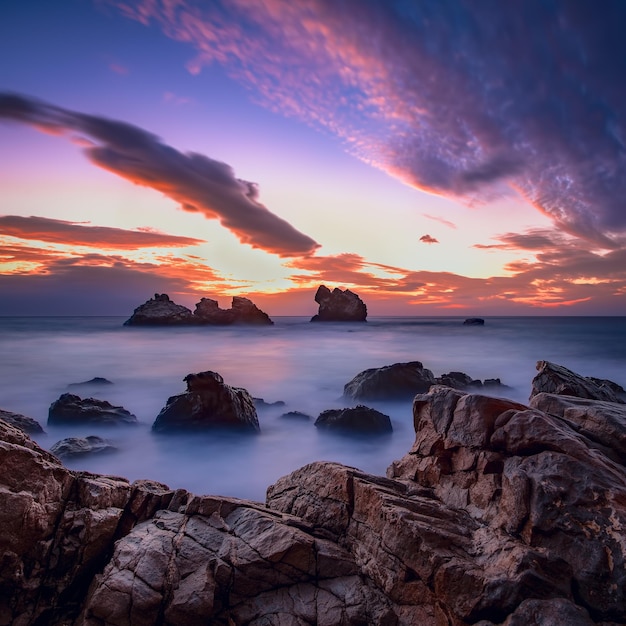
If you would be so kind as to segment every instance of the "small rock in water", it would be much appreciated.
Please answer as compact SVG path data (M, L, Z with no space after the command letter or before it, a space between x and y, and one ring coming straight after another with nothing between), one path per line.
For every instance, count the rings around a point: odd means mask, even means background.
M68 388L73 388L82 386L101 385L109 385L114 384L109 380L102 377L95 377L90 380L76 383L72 383L68 384Z
M318 314L312 317L311 322L326 321L366 321L367 313L367 308L365 304L358 295L347 289L343 291L337 287L331 292L325 285L321 285L318 289L315 296L315 300L319 305L319 310Z
M99 454L116 452L117 448L108 441L98 436L88 436L84 438L72 437L63 439L54 444L49 450L59 458L68 458L90 454Z
M463 325L481 326L485 324L485 320L481 318L467 318L463 323Z
M392 432L392 426L389 416L369 407L363 405L359 405L355 407L340 409L331 409L323 411L316 420L314 425L319 428L370 434L387 433Z
M120 406L114 406L106 401L93 398L82 399L77 395L66 393L60 396L49 408L48 425L59 424L84 424L109 426L114 425L133 425L137 424L136 416Z
M280 417L285 419L296 420L307 421L311 419L309 415L299 411L288 411L290 412L283 413Z

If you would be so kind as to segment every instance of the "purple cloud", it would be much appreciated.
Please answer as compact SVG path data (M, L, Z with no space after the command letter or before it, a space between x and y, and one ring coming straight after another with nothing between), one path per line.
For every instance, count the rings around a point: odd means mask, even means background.
M618 245L614 237L626 231L626 212L622 207L626 191L626 81L626 40L623 36L626 4L619 0L605 0L600 7L583 0L529 0L513 4L496 0L443 0L436 2L408 2L401 0L346 0L340 3L312 0L302 4L281 0L177 1L174 8L168 0L145 0L132 4L109 0L129 16L148 24L155 20L170 37L193 44L198 55L187 65L195 74L212 61L222 63L234 78L252 85L267 106L339 134L354 154L421 189L470 201L518 191L565 231L593 240L608 248Z
M0 117L57 132L71 132L79 134L84 144L86 138L90 144L83 148L86 156L95 164L137 184L153 188L174 200L185 210L199 212L209 219L216 219L235 234L241 242L286 257L310 254L319 246L313 239L298 231L286 221L272 213L258 201L258 190L255 184L235 177L233 170L229 165L202 155L193 153L184 154L165 144L156 136L138 127L123 122L75 112L19 95L0 93Z

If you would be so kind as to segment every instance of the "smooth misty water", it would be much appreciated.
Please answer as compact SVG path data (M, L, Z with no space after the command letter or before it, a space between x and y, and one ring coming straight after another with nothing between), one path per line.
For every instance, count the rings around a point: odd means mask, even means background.
M341 397L344 384L362 369L418 359L437 376L454 369L481 379L497 377L511 387L502 395L526 403L537 360L551 360L586 376L606 377L626 386L626 318L533 317L517 318L503 317L487 318L485 327L462 326L463 318L373 318L365 324L310 324L307 317L275 318L275 326L258 328L124 328L124 318L0 318L0 408L34 417L46 428L46 434L35 438L46 449L63 437L96 434L109 438L121 449L118 453L68 462L69 467L124 476L130 479L149 478L198 492L264 500L265 488L283 475L314 460L334 460L382 475L391 461L406 454L414 439L410 403L371 404L391 416L394 434L370 438L347 437L319 431L312 424L321 410L346 406ZM283 400L287 406L258 412L262 431L259 436L189 435L153 435L150 427L169 396L185 391L185 375L206 370L218 371L229 385L242 387L269 402ZM115 385L72 389L73 394L103 398L136 414L141 426L104 430L91 427L47 427L48 406L72 384L97 376L108 378ZM294 409L311 415L310 422L280 418L281 414Z

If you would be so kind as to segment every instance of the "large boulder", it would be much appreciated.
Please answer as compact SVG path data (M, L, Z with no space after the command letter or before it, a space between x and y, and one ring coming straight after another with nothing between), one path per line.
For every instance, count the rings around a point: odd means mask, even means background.
M153 424L152 431L159 432L177 430L204 430L218 428L226 428L254 432L260 432L259 423L253 399L246 389L232 387L224 383L222 376L215 372L207 371L188 375L183 380L188 384L186 393L170 397Z
M366 434L375 434L388 433L392 432L392 427L390 417L370 407L359 405L355 407L325 410L319 415L314 424L317 428L328 430Z
M365 304L358 295L347 289L343 291L337 287L331 292L325 285L321 285L318 289L315 296L315 300L319 305L319 313L312 317L311 322L322 321L366 321L367 313L367 308Z
M168 294L156 294L150 299L135 309L132 315L123 325L181 325L194 323L193 314L189 309L170 300Z
M273 322L266 313L259 309L252 301L245 297L235 296L232 300L232 305L230 309L220 309L217 301L207 298L203 298L196 304L196 308L194 312L194 321L201 324L220 325L240 324L253 325L272 325Z
M429 369L424 368L421 362L416 361L404 363L397 363L377 368L372 368L362 371L344 386L344 396L354 400L382 401L387 400L404 400L411 399L418 393L427 392L431 385L435 384L435 377Z
M64 392L49 408L48 419L48 425L57 425L61 424L76 425L85 424L106 426L133 425L137 424L137 417L121 406L114 406L107 401L94 398L87 398L83 399L76 395Z
M26 433L33 434L43 433L44 431L39 422L27 416L9 411L0 409L0 418L9 424L21 430Z
M594 400L623 403L625 401L619 396L624 394L624 389L618 384L608 380L582 376L560 365L543 360L536 363L537 374L532 381L531 399L539 393L547 393L572 396Z

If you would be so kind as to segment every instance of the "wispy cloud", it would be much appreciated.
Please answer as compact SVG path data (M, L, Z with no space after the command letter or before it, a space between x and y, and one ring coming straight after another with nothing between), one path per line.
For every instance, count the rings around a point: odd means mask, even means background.
M210 219L216 219L235 234L242 242L281 256L297 256L311 253L319 246L316 242L267 209L259 200L259 190L254 183L237 178L229 165L200 154L180 152L164 143L157 137L140 128L123 122L71 111L20 95L0 93L0 118L28 124L49 132L62 133L77 133L86 155L93 163L134 183L155 189L178 203L184 210L198 212Z
M458 227L454 223L439 216L435 216L428 214L423 213L422 216L430 220L436 221L452 229L456 229Z
M134 3L109 0L129 16L148 24L155 20L168 36L194 45L197 55L187 66L196 74L209 63L221 62L234 77L253 86L260 100L270 107L332 131L345 140L354 154L421 189L468 200L487 199L502 193L519 192L565 231L613 247L613 234L626 232L626 214L621 203L626 194L626 130L622 116L626 106L626 40L621 29L626 19L626 5L618 0L606 0L600 9L590 2L529 0L513 5L499 0L420 2L396 0L347 0L338 4L320 0L233 0L202 3L191 0L144 0Z
M109 249L126 249L159 247L179 247L192 246L204 243L204 240L161 233L150 230L143 230L135 231L115 228L96 226L88 226L78 223L41 217L32 216L28 217L6 215L0 217L0 236L7 236L24 239L76 246L85 246Z

